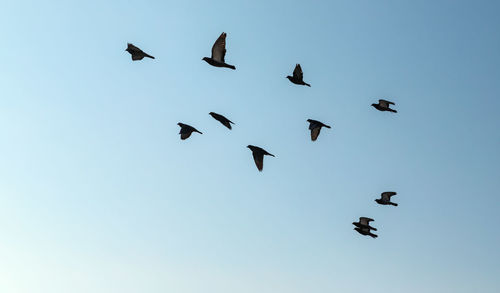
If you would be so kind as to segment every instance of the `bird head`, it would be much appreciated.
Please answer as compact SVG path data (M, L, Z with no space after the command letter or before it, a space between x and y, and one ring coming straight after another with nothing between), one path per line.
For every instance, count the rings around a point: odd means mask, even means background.
M209 62L207 61L211 58L207 57L205 57L201 59L205 61L207 62Z
M376 107L377 104L373 103L372 105L371 103L371 106Z
M294 77L291 76L287 76L285 77L290 80Z
M214 112L210 112L209 115L213 116L215 113Z
M183 124L179 122L179 123L176 124L181 127L183 126Z

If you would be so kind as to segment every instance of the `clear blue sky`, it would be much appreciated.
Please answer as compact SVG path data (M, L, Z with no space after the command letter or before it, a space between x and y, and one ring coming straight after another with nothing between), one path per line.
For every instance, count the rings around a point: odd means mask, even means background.
M500 26L498 1L264 1L78 1L11 1L3 3L0 13L1 46L0 79L0 293L170 292L174 293L431 292L500 292L500 239L497 226L500 221ZM223 30L227 33L227 62L236 65L236 71L208 66L201 58L209 55L213 43ZM356 234L351 224L358 216L374 217L379 239L373 239ZM247 144L259 145L277 156L266 158L263 173L257 171ZM313 144L309 138L307 118L317 119L331 125ZM299 62L312 88L293 85L285 78ZM373 200L384 190L397 190L398 208L377 205ZM125 43L133 43L158 59L132 62ZM378 112L369 105L384 96L396 103L397 114ZM203 132L183 141L179 140L177 122L189 123ZM237 124L231 132L207 115L210 111L222 113Z

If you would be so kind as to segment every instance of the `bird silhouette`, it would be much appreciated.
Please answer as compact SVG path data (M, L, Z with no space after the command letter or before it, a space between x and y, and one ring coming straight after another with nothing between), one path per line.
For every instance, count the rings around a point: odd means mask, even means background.
M252 151L252 156L253 154L254 161L258 170L261 171L263 170L263 163L264 155L268 155L274 157L276 157L274 155L269 153L265 150L259 147L251 145L246 146Z
M316 120L309 119L306 121L310 123L309 128L309 129L311 132L311 139L312 141L316 141L320 133L320 131L322 127L331 128L330 126L325 124L321 122Z
M209 64L216 67L225 67L230 68L234 70L236 69L235 66L225 63L226 45L226 34L224 31L215 42L212 48L212 53L210 58L205 56L202 60L206 61Z
M231 124L235 124L234 123L225 117L223 115L212 112L210 112L209 115L210 115L215 119L221 123L229 129L231 130L232 128Z
M179 125L181 128L179 133L182 141L188 138L189 138L192 133L193 132L197 132L201 134L204 134L193 127L189 125L185 124L179 122L177 125Z
M146 53L137 47L130 43L127 43L127 47L126 51L130 53L133 61L141 60L145 57L152 58L150 59L154 59L156 58Z
M375 199L375 200L378 204L385 205L389 205L398 206L398 204L390 201L392 196L396 195L398 193L394 192L392 192L388 191L390 192L385 192L381 193L381 198L379 199Z
M389 112L397 113L397 111L393 109L390 108L390 105L395 105L395 103L383 99L379 99L379 100L378 104L372 104L373 107L380 111L391 111Z
M303 79L303 73L300 64L296 64L295 68L293 72L293 76L287 76L286 78L290 80L292 83L300 85L304 85L310 87L310 84L304 82Z
M352 224L359 228L368 228L371 230L377 231L377 229L369 225L371 224L368 224L372 221L374 221L373 219L366 217L360 217L359 220L359 222L353 222Z
M355 230L359 233L366 236L371 236L373 238L377 238L378 236L378 235L371 233L370 229L367 227L357 227L353 229Z

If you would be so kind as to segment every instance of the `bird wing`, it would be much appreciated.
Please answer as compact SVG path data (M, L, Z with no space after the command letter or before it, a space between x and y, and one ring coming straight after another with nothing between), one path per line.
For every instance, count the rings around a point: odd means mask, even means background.
M224 57L225 59L226 47L225 49L226 43L226 34L224 31L215 42L212 48L212 59L219 62L223 63L225 62Z
M263 169L263 162L264 154L261 152L253 151L253 155L254 161L259 171L262 171Z
M127 50L141 52L142 50L130 43L127 43Z
M184 140L190 137L190 136L192 132L192 131L184 129L181 129L180 135L181 133L181 139Z
M321 127L322 126L318 126L312 129L311 130L311 139L312 141L316 141L316 140L320 133Z
M379 105L383 107L389 107L389 105L394 105L396 104L390 101L388 101L384 99L379 99Z
M382 99L379 99L379 106L381 106L383 108L388 108L389 106L387 101Z
M181 127L179 134L181 135L181 139L183 140L188 138L195 129L191 126L186 124L180 123L177 124Z
M131 52L131 57L133 61L142 60L144 57L144 55L139 52L133 52L132 54Z
M383 200L390 201L390 198L398 193L394 192L383 192L381 195Z
M369 225L369 222L374 221L373 219L366 217L360 217L359 220L360 224L363 225Z
M301 80L303 79L303 72L301 68L300 64L296 64L296 66L293 72L293 75L294 79Z

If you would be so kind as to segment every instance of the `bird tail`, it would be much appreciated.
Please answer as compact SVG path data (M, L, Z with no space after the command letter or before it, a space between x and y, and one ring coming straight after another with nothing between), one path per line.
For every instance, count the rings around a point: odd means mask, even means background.
M195 131L198 132L198 133L203 134L203 133L197 130Z
M396 203L390 202L390 204L394 206L398 206L398 204Z
M389 107L388 111L390 111L394 113L397 113L397 111L393 109L390 109Z
M376 238L379 236L377 235L372 233L370 234L369 234L372 238Z
M311 85L307 83L304 82L304 86L305 85L309 87L311 87Z
M228 68L235 70L237 68L233 65L228 65Z
M146 54L145 53L145 57L152 58L150 59L154 59L156 58L150 55Z

